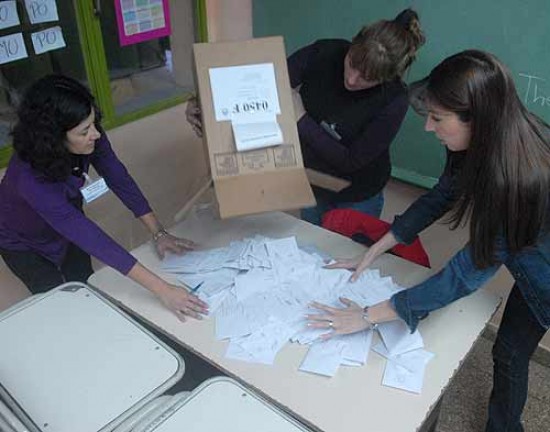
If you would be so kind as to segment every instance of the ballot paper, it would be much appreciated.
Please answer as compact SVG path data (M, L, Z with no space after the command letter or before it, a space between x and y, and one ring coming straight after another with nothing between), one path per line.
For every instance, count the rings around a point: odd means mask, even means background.
M423 348L424 344L421 336L418 330L411 334L409 328L403 321L397 320L379 324L378 330L383 341L388 351L389 355L393 356L405 353L416 349Z
M421 393L426 366L435 355L421 348L396 355L390 355L384 344L381 343L373 347L373 350L387 359L382 385L388 386L419 394Z
M344 342L336 339L328 339L330 340L313 343L310 348L300 367L300 370L326 376L331 377L335 375L340 365L344 359L344 351L346 346Z
M232 121L232 126L233 134L237 151L248 151L278 145L283 143L283 135L280 127L274 116L263 116L259 118L253 116L244 118L240 118Z
M363 308L388 299L403 288L394 283L390 277L382 277L376 269L363 272L355 283L349 282L350 274L349 270L324 268L328 256L322 250L299 247L295 237L276 239L257 236L230 243L227 247L189 252L182 256L167 256L162 263L163 270L173 273L202 299L209 304L211 317L215 320L216 339L228 341L226 357L234 360L271 365L276 359L277 354L287 342L309 345L309 349L300 367L301 371L329 377L337 373L340 366L359 367L367 363L374 333L371 329L349 335L335 336L325 341L320 337L331 330L326 328L318 329L308 327L306 315L324 313L312 307L314 301L334 307L344 307L341 298L350 299ZM417 330L412 335L404 322L396 321L378 325L378 330L382 342L377 351L388 359L384 379L384 384L415 392L420 392L425 366L431 357L424 351L422 337Z

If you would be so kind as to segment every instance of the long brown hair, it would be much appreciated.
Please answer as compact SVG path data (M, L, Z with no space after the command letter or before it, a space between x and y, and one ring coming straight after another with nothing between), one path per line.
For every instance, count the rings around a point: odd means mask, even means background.
M446 59L431 72L427 80L426 95L427 99L458 115L461 121L470 122L471 139L458 180L459 198L450 217L454 229L470 217L470 233L474 262L481 269L495 263L495 243L498 235L503 234L509 251L513 253L535 244L539 234L545 227L550 189L550 130L548 125L527 110L520 101L510 72L495 56L479 50L467 50Z
M362 72L363 76L368 80L389 81L402 76L416 58L416 52L425 42L425 38L421 29L418 15L413 9L405 9L393 20L382 20L362 28L352 40L352 44L348 53L351 67Z

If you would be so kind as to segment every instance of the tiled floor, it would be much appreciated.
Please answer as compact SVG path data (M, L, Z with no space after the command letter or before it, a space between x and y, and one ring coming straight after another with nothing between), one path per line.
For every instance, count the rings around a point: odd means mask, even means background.
M491 355L492 341L481 337L448 388L444 396L436 432L482 432L487 418L487 405L492 385L492 364ZM550 369L532 360L530 368L529 393L527 404L524 413L524 426L526 432L541 432L550 430Z

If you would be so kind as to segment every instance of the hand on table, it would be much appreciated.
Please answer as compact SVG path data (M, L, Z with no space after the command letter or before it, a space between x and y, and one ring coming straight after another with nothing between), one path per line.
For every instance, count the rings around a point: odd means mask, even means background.
M309 314L305 317L309 320L308 327L326 329L331 331L320 336L321 339L326 340L334 336L339 335L355 333L366 329L370 327L370 323L364 318L364 311L358 304L346 298L341 297L340 300L346 307L341 309L328 306L314 301L311 306L324 312L319 314Z
M203 315L208 315L208 305L193 294L188 292L185 288L169 284L168 284L166 289L158 296L159 298L166 307L176 314L176 315L182 322L186 321L186 317L190 317L201 320Z
M167 233L154 241L155 247L157 252L161 259L165 256L166 252L169 252L180 255L188 251L195 249L196 245L193 241L183 238L179 238Z
M371 257L367 252L366 254L349 259L336 259L334 263L324 266L325 268L330 269L344 269L355 270L350 277L350 282L355 282L359 278L360 274L370 266L374 260L375 257Z
M189 99L187 103L186 111L185 112L187 121L190 123L194 131L199 137L203 137L202 124L202 114L200 108L199 108L197 99L194 97Z
M364 255L351 259L340 259L335 262L324 267L331 269L341 268L346 269L355 270L351 276L349 281L354 282L359 278L360 274L372 264L375 259L399 243L392 231L388 231L385 235L367 250Z

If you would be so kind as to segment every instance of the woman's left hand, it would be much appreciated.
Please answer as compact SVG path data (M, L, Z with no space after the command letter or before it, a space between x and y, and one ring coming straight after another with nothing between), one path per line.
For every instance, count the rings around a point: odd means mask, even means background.
M328 306L314 301L311 306L324 312L321 314L309 314L305 317L309 320L308 327L313 328L325 328L332 331L321 336L320 338L325 340L337 335L349 334L358 332L367 329L370 325L368 321L364 319L364 311L358 304L346 298L341 297L340 300L346 307L342 309Z
M170 252L179 255L189 251L195 249L196 245L193 241L183 238L178 238L168 233L162 236L155 241L154 241L156 250L159 255L161 259L164 258L166 252Z

